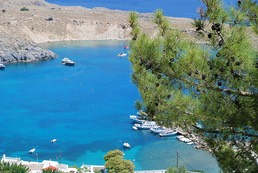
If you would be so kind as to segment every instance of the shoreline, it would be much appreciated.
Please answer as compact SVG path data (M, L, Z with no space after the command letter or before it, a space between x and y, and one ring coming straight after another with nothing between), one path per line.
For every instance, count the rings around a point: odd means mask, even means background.
M49 3L44 0L20 0L12 1L0 0L0 7L2 15L0 17L0 48L2 49L0 53L0 63L5 64L21 62L25 63L42 60L55 58L54 53L48 50L42 49L39 44L44 43L62 41L110 40L118 40L122 41L131 39L131 34L130 36L131 29L128 21L129 11L113 10L101 7L91 9L79 6L61 6ZM149 13L139 13L139 23L141 24L141 28L150 35L154 35L158 32L156 26L153 24L152 19L153 14ZM173 18L169 18L174 28L186 33L190 30L194 30L191 23L192 19Z
M100 7L91 9L79 6L61 6L49 3L43 0L17 0L17 3L7 2L3 0L4 2L0 9L5 10L4 14L0 17L0 21L3 25L0 29L5 35L29 40L38 43L53 41L74 40L130 40L130 29L128 21L128 15L130 11L112 10ZM155 34L156 26L151 22L153 13L139 13L139 20L142 28L150 34ZM168 17L174 27L180 30L184 30L194 29L191 24L192 19L184 18L180 18ZM29 11L20 11L24 6Z
M9 39L15 39L22 44L24 42L36 45L40 50L39 44L39 43L43 43L61 41L107 40L130 40L131 36L130 34L131 30L128 20L129 12L131 11L113 10L104 7L91 8L87 8L80 6L62 6L49 3L44 0L20 0L12 1L0 0L0 7L2 15L0 17L0 43L0 48L4 47L9 49L6 52L4 48L0 54L0 63L5 63L27 62L36 61L32 58L27 56L30 52L29 48L21 49L13 46L9 43ZM186 37L195 42L200 41L195 37L197 34L195 29L192 25L193 19L187 18L167 17L169 20L172 27L182 32ZM153 13L139 13L139 21L141 29L151 36L155 36L157 33L157 27L152 21ZM41 56L41 53L48 54L46 50L41 50L40 53L35 53L39 60L53 58L55 57L49 57ZM13 58L9 55L13 52L21 56ZM251 35L251 38L254 44L258 38L255 36ZM254 47L258 47L256 43Z

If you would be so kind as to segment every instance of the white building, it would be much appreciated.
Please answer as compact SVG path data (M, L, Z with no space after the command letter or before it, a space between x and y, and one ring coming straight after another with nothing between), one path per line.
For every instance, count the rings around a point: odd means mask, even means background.
M47 160L41 161L43 162L38 162L24 161L19 158L10 157L6 157L6 156L4 153L3 156L1 160L1 162L6 162L11 163L20 164L24 165L28 167L30 171L29 173L42 173L42 170L45 169L49 168L54 169L67 173L77 173L78 170L75 168L69 168L69 166L65 164L61 164L56 161Z
M103 165L87 165L83 164L80 168L85 169L85 168L87 169L83 172L86 173L94 173L101 170L105 168Z
M22 160L20 158L6 157L6 156L4 153L3 156L1 160L1 162L15 163L18 163Z

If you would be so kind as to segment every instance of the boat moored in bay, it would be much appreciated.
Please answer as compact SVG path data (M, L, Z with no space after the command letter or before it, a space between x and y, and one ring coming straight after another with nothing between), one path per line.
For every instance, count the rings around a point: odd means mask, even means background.
M76 63L68 58L63 58L62 60L62 64L68 66L74 66L75 64Z
M168 130L164 127L159 126L155 128L150 128L151 132L155 134L157 134L162 133L167 131Z
M54 143L58 140L57 139L53 139L49 142Z
M130 115L130 119L134 121L133 122L141 124L146 120L141 119L139 116L135 115Z
M30 149L29 152L30 154L34 153L36 149L34 148Z
M116 56L123 57L128 55L125 53L120 53Z
M179 139L178 140L182 142L188 143L193 142L188 138L184 137Z
M160 127L155 123L157 122L151 121L145 121L141 124L135 124L134 127L136 127L138 129L143 130L147 130L151 128L155 128Z
M134 129L132 130L137 130L139 129L135 126L131 127Z
M123 142L123 146L126 148L130 148L131 147L129 143L125 142L124 144Z
M0 70L3 70L7 67L5 65L0 63Z
M167 137L176 135L179 133L174 129L172 130L168 130L162 133L159 133L159 136L162 137Z

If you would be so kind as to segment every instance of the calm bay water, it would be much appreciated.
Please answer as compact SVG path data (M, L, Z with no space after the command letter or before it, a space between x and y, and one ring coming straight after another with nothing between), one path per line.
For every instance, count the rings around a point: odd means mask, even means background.
M201 0L129 0L125 1L117 0L93 0L95 1L89 0L45 0L48 2L65 6L82 6L87 8L102 7L117 10L133 11L137 11L143 13L152 13L156 11L158 9L162 9L165 15L168 16L178 17L195 18L199 17L196 12L199 7L204 7L204 6ZM238 2L235 0L224 0L223 2L228 5L236 4Z
M129 59L117 57L118 53L122 52L124 43L120 41L75 41L73 42L65 42L51 43L43 45L57 54L57 59L26 64L17 64L7 65L6 70L0 72L0 92L1 96L0 113L0 128L1 136L0 153L13 157L18 156L25 160L41 161L45 159L57 160L70 165L93 164L104 164L103 156L110 150L117 149L124 151L126 159L132 160L136 166L136 170L149 169L162 169L176 165L176 152L179 151L179 164L192 169L201 169L211 173L216 173L220 170L215 159L207 152L195 149L191 146L179 142L173 137L163 139L152 134L148 131L133 131L129 115L135 113L134 104L135 100L141 98L136 87L130 80L131 69ZM75 67L63 66L60 62L63 57L68 57L76 62ZM123 148L123 142L129 142L133 148L128 150ZM35 154L28 154L29 149L36 147ZM56 143L49 143L52 138L58 138Z

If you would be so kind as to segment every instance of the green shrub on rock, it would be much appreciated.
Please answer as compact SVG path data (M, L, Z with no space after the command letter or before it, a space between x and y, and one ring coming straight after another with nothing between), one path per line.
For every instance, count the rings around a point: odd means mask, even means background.
M19 10L21 11L29 11L29 9L25 7L24 7Z

